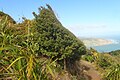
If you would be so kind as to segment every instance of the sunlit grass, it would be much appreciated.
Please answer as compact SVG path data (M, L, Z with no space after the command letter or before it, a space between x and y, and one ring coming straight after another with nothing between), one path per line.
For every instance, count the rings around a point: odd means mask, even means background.
M0 23L0 80L4 79L21 80L48 80L49 78L54 79L55 77L54 73L51 67L55 62L49 59L43 60L37 55L35 51L37 47L35 44L36 41L32 41L32 36L34 36L33 33L31 37L31 33L29 31L29 25L27 26L28 28L28 34L24 35L21 34L20 37L23 41L17 40L19 41L16 41L18 36L20 35L15 35L13 31L12 33L14 34L8 34L8 32L6 31L10 31L12 30L7 30L8 25L7 19L6 17L6 21L5 19L3 24L3 19ZM14 26L13 24L12 26ZM27 39L27 43L26 41Z

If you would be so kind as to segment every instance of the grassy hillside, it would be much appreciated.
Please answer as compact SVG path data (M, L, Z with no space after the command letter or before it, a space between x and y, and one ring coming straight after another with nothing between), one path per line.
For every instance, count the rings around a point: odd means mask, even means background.
M95 50L91 48L90 50L86 50L86 48L83 43L78 39L68 30L62 26L62 25L56 17L52 8L48 5L47 4L47 8L43 7L39 8L39 14L37 14L33 12L33 14L35 18L32 20L28 20L30 19L22 18L25 20L21 23L16 23L9 15L2 12L0 12L0 80L96 80L97 78L105 80L120 80L120 62L119 55L120 51L115 51L108 53L101 54L99 53ZM99 75L101 73L102 77ZM95 76L96 78L93 77Z
M5 12L0 11L0 21L3 19L7 19L8 22L13 24L17 23L13 20L15 19L12 19L9 15L4 13Z
M83 55L82 59L87 61L91 63L96 66L96 70L97 70L101 73L103 80L119 80L120 78L120 60L119 56L120 58L119 54L120 54L119 50L110 52L111 53L100 53L95 50L91 48L90 51L89 49L86 55Z
M76 76L76 74L75 73L71 71L71 66L68 66L68 64L73 64L77 60L79 60L81 55L86 53L86 49L83 43L74 36L69 30L65 29L56 17L52 9L49 5L47 5L48 9L43 7L39 8L40 13L38 14L33 13L35 17L33 20L29 20L24 18L24 22L16 24L14 20L8 15L2 12L0 12L1 19L0 22L0 79L13 80L50 80L54 80L60 78L61 75L65 75L68 73L71 77L72 75Z

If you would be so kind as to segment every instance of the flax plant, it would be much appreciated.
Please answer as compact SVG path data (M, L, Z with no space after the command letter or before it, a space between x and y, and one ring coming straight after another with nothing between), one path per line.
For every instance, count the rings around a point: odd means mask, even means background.
M11 31L12 30L7 30L8 25L7 19L3 21L0 21L0 80L8 80L6 79L13 80L43 80L54 79L55 77L53 72L51 68L51 66L56 62L52 62L52 60L48 59L45 60L45 61L40 58L40 56L38 56L36 51L38 47L37 42L38 41L34 41L34 33L30 32L30 23L28 20L28 25L26 26L28 31L29 32L25 35L19 34L21 35L16 35L15 36L16 32L14 32L10 34L7 33L7 31ZM16 39L20 36L22 37L20 37L22 41ZM12 26L14 26L13 24Z

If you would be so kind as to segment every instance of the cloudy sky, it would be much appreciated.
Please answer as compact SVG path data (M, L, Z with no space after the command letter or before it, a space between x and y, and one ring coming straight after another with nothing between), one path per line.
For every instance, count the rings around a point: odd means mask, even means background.
M23 16L27 18L32 19L33 17L32 13L33 11L37 13L38 13L38 7L43 6L45 6L46 3L51 5L54 11L58 18L62 23L64 27L65 27L71 31L77 36L88 37L103 37L112 36L116 36L120 37L120 0L0 0L0 10L5 12L12 16L15 20L19 22L20 21L19 18L23 17Z

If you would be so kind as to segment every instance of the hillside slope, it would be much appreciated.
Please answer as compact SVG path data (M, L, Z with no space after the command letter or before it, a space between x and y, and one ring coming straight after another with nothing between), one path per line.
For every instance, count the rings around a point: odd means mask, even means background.
M5 20L7 17L7 21L13 24L15 24L16 23L14 19L12 17L5 13L1 11L0 12L0 21L3 20Z
M67 72L72 76L76 76L80 79L82 76L81 74L77 75L76 74L77 69L73 69L75 62L79 60L81 56L82 55L86 53L86 48L82 42L76 38L74 34L73 34L68 30L64 27L62 25L56 17L52 9L48 4L47 8L43 7L39 8L40 13L38 14L33 13L35 17L33 20L23 19L25 20L21 23L15 23L13 19L6 14L2 12L0 14L2 16L0 22L0 70L0 79L5 80L3 79L7 79L12 80L13 76L16 80L20 79L21 80L47 80L56 79L56 78L55 74L63 71ZM13 23L11 25L7 24L9 23ZM80 73L79 70L78 73Z

